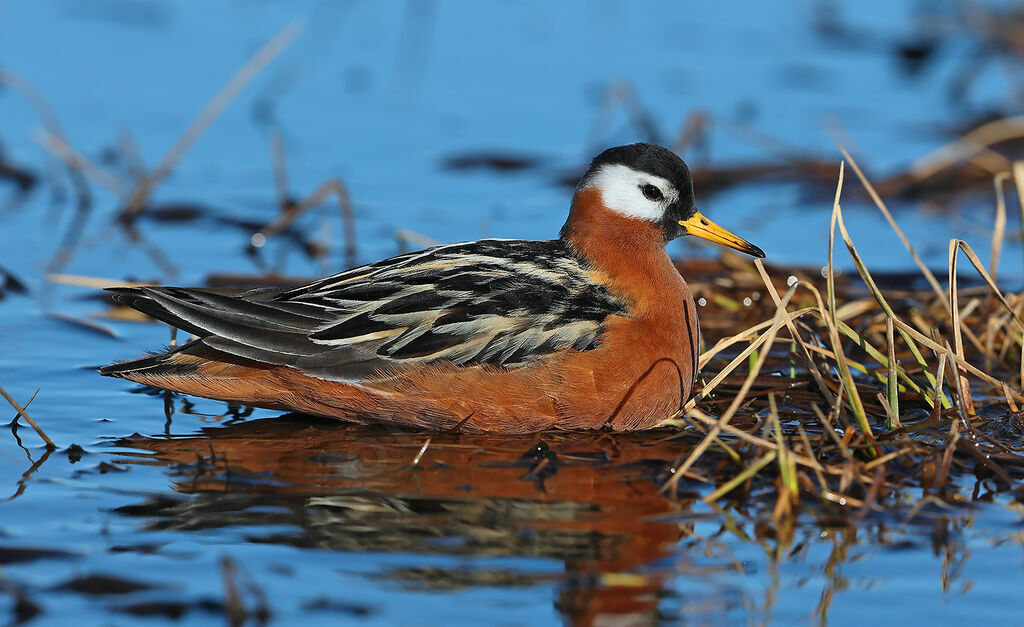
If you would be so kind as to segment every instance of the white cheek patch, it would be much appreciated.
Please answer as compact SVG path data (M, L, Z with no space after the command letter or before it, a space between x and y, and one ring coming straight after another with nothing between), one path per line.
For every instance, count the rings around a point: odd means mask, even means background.
M594 188L600 191L604 204L610 209L624 216L657 222L661 220L667 207L678 198L678 193L666 179L645 172L641 172L621 164L610 164L603 166L582 182L580 189ZM653 201L646 198L640 188L643 184L652 184L659 188L665 196L663 200Z

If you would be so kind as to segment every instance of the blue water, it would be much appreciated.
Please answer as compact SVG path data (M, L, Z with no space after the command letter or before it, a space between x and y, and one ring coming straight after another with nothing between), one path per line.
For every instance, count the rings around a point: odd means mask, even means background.
M1006 496L905 524L901 515L838 530L806 519L783 549L756 535L752 519L735 523L704 505L676 506L658 496L656 479L628 467L564 468L539 485L520 466L495 472L466 489L448 481L459 454L428 449L418 471L407 468L425 439L411 435L398 446L384 433L359 433L339 440L320 424L273 431L281 454L242 460L225 419L197 416L175 398L173 421L165 431L164 400L95 374L93 367L156 348L169 338L161 325L103 321L116 339L54 318L48 312L90 319L104 310L87 289L47 283L47 267L72 216L64 171L39 143L42 123L20 94L0 88L0 140L5 158L40 175L41 184L21 200L0 181L0 265L25 281L31 293L0 300L0 384L22 402L41 389L29 409L60 447L19 485L19 479L44 452L35 434L21 427L27 455L11 436L0 437L0 489L16 497L0 505L0 547L56 548L72 555L1 565L0 618L13 609L18 589L43 609L33 624L167 622L124 613L125 606L156 600L180 602L189 622L223 623L219 602L226 596L219 563L227 556L266 593L274 622L546 623L567 620L738 622L861 622L884 611L885 620L1010 622L1022 575L1021 510ZM120 199L93 183L94 209L65 273L193 284L214 273L259 274L263 269L244 253L251 231L224 226L217 217L269 221L277 212L267 132L277 128L283 137L291 192L302 197L333 176L345 181L354 203L360 263L395 254L401 228L438 241L553 237L564 219L570 191L552 181L584 165L597 147L642 139L621 110L593 136L600 94L616 80L631 84L668 141L693 111L712 115L710 155L716 165L760 160L767 147L746 141L732 120L837 163L839 137L873 176L885 176L949 140L940 131L976 111L1020 108L996 63L980 69L966 104L950 103L947 86L972 46L955 38L925 75L909 79L897 69L892 46L914 29L913 2L863 2L844 11L854 42L829 41L815 30L815 3L535 2L151 2L144 0L0 2L0 69L27 79L51 105L74 148L98 163L129 132L147 168L154 166L210 98L257 48L297 19L303 33L221 115L156 191L153 202L200 205L205 217L181 224L141 220L141 234L173 264L173 273L111 226ZM832 193L812 194L797 184L750 185L698 199L704 212L764 249L773 263L823 266ZM894 202L899 221L928 264L942 269L950 237L964 238L987 260L994 199L983 194L967 205L944 209ZM270 241L262 256L279 273L311 277L343 266L342 229L333 205L325 203L300 221L302 230L327 243L327 257L311 260L281 238ZM854 238L872 269L909 270L912 262L874 207L850 193L843 205ZM538 159L540 166L520 172L452 171L442 165L452 154L506 152ZM54 588L95 573L152 583L153 589L103 597ZM190 455L170 455L149 441L114 444L135 433L191 441ZM1003 278L1012 284L1022 278L1019 238L1004 250ZM634 471L636 496L580 491L580 486L616 486ZM484 451L526 452L534 441L471 443ZM706 245L672 243L673 255L715 255ZM125 511L154 499L174 499L172 510ZM225 405L196 399L193 412L222 415ZM605 446L588 441L564 444L559 455ZM492 472L480 459L465 460L466 474ZM66 448L74 442L86 452L71 464ZM601 596L626 599L613 610L600 605ZM240 577L244 604L258 605ZM271 419L276 413L258 410L248 420Z

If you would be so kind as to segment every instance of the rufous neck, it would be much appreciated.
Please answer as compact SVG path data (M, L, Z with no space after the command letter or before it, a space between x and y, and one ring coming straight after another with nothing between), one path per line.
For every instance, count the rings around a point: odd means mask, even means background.
M629 268L634 271L640 267L653 263L661 264L667 257L664 247L663 231L659 226L648 221L628 217L607 208L604 204L599 190L591 188L578 191L573 198L568 219L561 231L561 238L601 270L613 276L619 274L622 269Z

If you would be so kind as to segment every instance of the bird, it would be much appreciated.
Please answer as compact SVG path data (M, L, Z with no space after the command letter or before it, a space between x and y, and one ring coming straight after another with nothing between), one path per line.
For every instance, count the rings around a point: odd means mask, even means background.
M628 431L654 428L678 412L691 395L698 378L699 326L694 298L664 248L675 239L689 234L763 259L764 251L706 218L697 210L690 171L681 157L659 145L639 143L608 148L595 157L577 185L557 240L490 239L441 245L360 266L297 287L242 289L141 286L108 288L113 299L196 337L164 351L102 367L101 374L169 391L252 406L364 424L381 424L439 432L519 434L553 429Z

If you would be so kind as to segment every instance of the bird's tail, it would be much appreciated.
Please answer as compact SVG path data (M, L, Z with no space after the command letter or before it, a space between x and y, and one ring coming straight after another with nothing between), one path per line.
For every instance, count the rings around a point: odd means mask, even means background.
M192 363L175 356L190 347L191 342L177 347L170 347L167 351L158 353L151 353L145 357L121 361L104 366L99 369L99 373L105 376L134 380L143 377L172 377L194 375L198 368L197 364Z
M241 402L248 405L278 409L287 408L281 401L288 391L274 367L256 363L212 349L197 339L163 352L136 359L114 363L103 367L99 371L102 375L129 380L147 386L195 396L200 396L219 400Z

